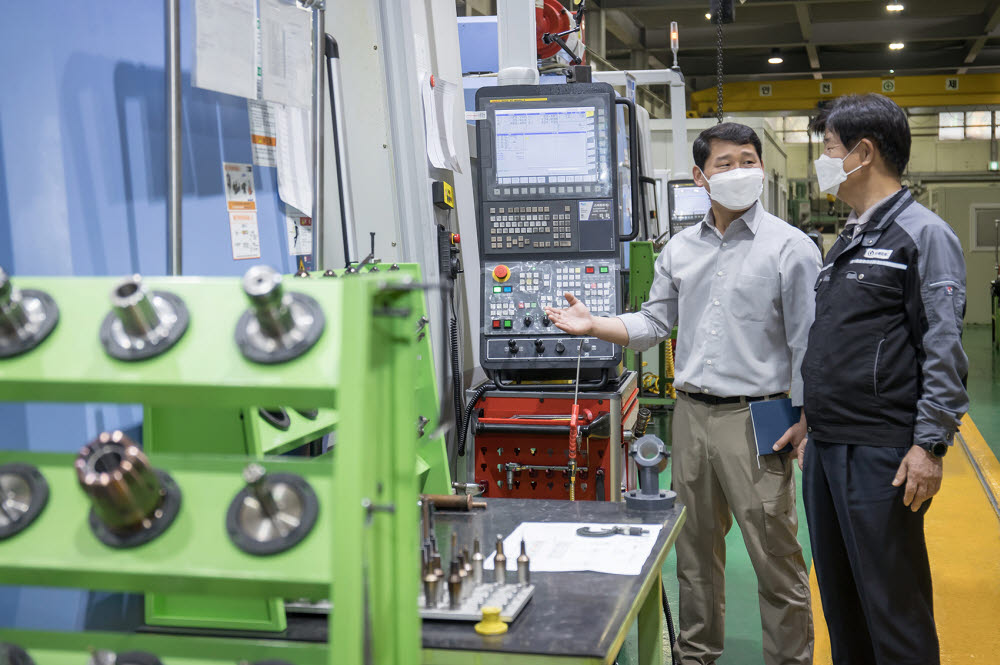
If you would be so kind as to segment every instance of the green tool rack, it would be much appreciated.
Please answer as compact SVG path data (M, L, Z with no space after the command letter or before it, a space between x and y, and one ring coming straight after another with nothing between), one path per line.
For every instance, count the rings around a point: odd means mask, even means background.
M16 287L45 290L60 307L60 323L43 343L27 353L0 361L0 400L140 403L151 413L175 414L165 420L186 433L185 446L172 450L169 428L147 423L153 446L147 451L151 465L171 473L183 495L180 516L160 537L134 549L115 550L100 543L85 523L89 504L77 484L70 454L3 451L0 461L35 464L50 485L50 501L32 525L0 543L0 584L58 586L96 590L259 599L263 597L331 599L330 647L236 638L196 638L153 634L54 633L0 628L0 639L24 647L39 665L78 661L93 649L150 651L167 665L281 658L297 665L317 663L416 663L420 657L420 624L417 610L418 492L444 490L449 483L443 439L430 439L439 414L429 342L421 332L425 299L416 268L331 278L285 279L285 289L311 295L324 311L327 326L315 346L298 358L278 365L260 365L244 360L233 339L236 322L248 305L238 279L165 277L144 279L148 289L169 291L184 299L192 323L178 344L161 356L138 362L115 361L103 352L96 332L109 309L107 298L115 278L12 278ZM335 427L336 443L331 454L314 459L263 457L268 472L296 472L308 481L320 499L319 518L313 531L292 550L263 558L244 553L230 542L224 527L228 504L243 485L240 472L250 460L288 446L257 433L225 447L208 432L176 425L176 413L190 413L192 422L204 422L207 411L249 414L252 405L284 405L305 410L317 408L331 419L314 427ZM315 436L315 430L293 433L292 438ZM66 442L70 450L86 442Z

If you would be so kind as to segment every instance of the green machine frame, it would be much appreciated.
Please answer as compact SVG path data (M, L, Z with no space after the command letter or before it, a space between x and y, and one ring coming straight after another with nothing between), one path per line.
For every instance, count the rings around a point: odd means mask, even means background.
M192 317L188 331L172 349L157 358L131 363L111 359L99 345L97 331L108 310L107 295L117 280L106 278L12 278L17 287L45 290L60 306L60 324L40 346L22 355L0 361L0 401L141 403L153 418L144 428L150 464L171 474L183 496L180 515L161 536L132 550L104 546L87 527L88 503L77 484L70 454L0 451L0 461L34 464L50 484L50 500L37 519L22 532L0 542L0 584L49 586L150 594L152 598L220 598L215 608L220 625L239 625L242 603L260 603L262 598L331 599L330 639L336 647L236 638L196 638L155 634L59 633L0 628L0 639L24 647L39 665L78 660L94 649L142 650L191 664L279 658L300 665L316 663L417 663L420 658L420 623L417 609L418 493L450 490L443 438L431 438L439 413L429 341L424 334L425 298L415 265L400 270L327 278L286 280L285 289L311 295L325 312L326 328L314 347L296 359L276 365L260 365L244 360L232 338L237 320L247 306L237 278L146 278L148 288L172 292L183 299ZM310 483L319 500L319 519L310 534L293 549L270 556L252 556L234 546L224 528L227 506L242 487L241 469L256 458L271 472L294 472ZM256 405L287 405L301 410L319 409L322 417L275 436L247 417ZM267 456L315 438L323 429L336 431L332 453L312 459ZM242 435L231 422L219 425L216 414L244 414ZM70 450L86 442L66 442Z
M653 241L631 241L629 245L629 311L638 312L644 303L648 300L655 273L655 262L659 254L655 250ZM667 341L657 345L658 361L658 384L660 388L660 395L650 393L640 388L640 404L645 406L660 407L671 407L676 400L666 396L667 386L673 382L673 377L667 375ZM639 373L642 386L642 352L626 353L626 367ZM672 334L672 339L676 339L676 327Z

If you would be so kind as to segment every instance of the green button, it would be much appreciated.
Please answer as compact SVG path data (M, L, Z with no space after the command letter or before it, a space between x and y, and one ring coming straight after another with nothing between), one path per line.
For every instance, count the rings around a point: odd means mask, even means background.
M504 328L508 328L506 329L512 328L512 320L504 320L503 324Z
M531 308L535 308L537 307L537 303L532 302L530 305Z
M502 287L498 286L494 286L493 288L493 292L496 293L501 293L502 291Z
M601 267L600 268L600 273L607 273L609 272L609 268L607 266L603 266Z

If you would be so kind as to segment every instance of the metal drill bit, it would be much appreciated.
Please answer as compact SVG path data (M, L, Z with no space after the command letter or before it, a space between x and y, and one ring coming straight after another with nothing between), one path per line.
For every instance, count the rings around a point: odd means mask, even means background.
M495 579L495 583L502 585L506 583L506 557L503 550L503 538L501 534L497 534L496 541L496 550L494 567Z
M521 585L526 585L530 583L530 560L526 552L526 545L523 537L521 541L520 554L517 559L517 565L518 583Z
M423 500L421 502L422 522L422 539L425 544L430 540L430 502Z
M464 567L471 580L473 571L472 560L468 548L463 548L463 556L462 558Z
M484 558L481 552L479 539L478 538L474 540L474 552L472 556L472 574L474 583L478 585L483 583L483 570Z
M425 598L425 606L431 610L436 607L440 596L439 589L440 578L432 572L427 572L423 578Z
M460 605L461 585L461 578L459 574L459 565L457 560L453 560L451 564L450 574L448 580L449 607L453 610L458 609Z
M432 564L434 573L439 579L443 579L445 576L442 565L442 560L439 552L434 556Z
M465 563L463 555L459 554L457 559L458 563L458 573L460 580L460 597L463 599L467 597L472 585L469 582L469 578L467 570L465 568Z

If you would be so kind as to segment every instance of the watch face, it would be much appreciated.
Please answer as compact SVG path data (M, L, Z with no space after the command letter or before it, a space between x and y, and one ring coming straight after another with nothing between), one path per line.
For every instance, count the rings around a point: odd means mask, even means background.
M942 442L934 444L929 451L936 457L943 457L947 453L948 449L948 445Z

